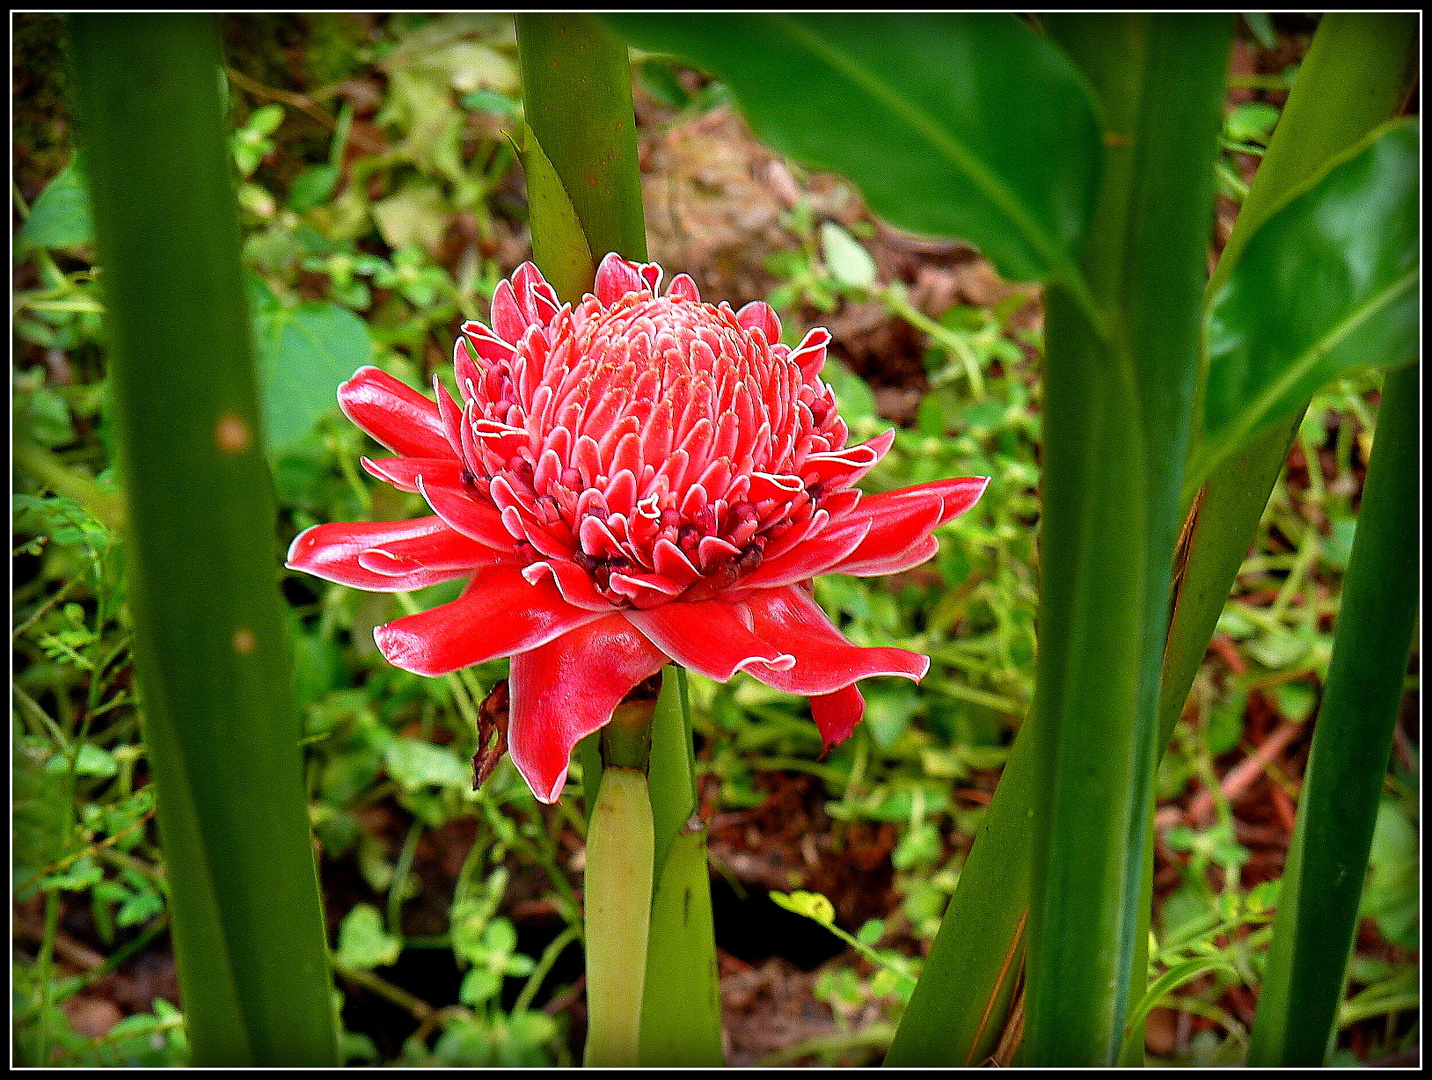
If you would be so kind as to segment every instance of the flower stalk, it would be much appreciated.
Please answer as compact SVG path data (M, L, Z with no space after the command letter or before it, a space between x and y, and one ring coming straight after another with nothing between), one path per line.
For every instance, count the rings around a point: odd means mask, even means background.
M604 773L589 827L585 879L585 932L587 976L588 1033L583 1062L588 1067L630 1067L638 1064L643 996L651 909L654 830L647 778L638 768L609 764ZM617 739L617 747L624 752L640 744L630 729ZM614 721L607 729L625 726Z

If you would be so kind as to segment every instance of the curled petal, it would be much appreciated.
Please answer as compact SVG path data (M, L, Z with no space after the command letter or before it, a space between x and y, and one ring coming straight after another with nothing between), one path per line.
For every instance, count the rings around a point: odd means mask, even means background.
M540 802L552 803L560 796L573 746L582 738L606 724L618 704L635 685L656 672L667 662L666 656L619 614L610 614L566 632L546 644L514 656L511 667L508 742L512 760Z
M452 457L452 453L436 403L380 369L365 365L338 389L338 402L345 415L377 441L397 453L420 458Z
M373 636L387 661L407 671L426 676L442 675L491 659L513 655L543 645L566 632L602 616L567 604L551 581L530 584L514 564L497 564L479 568L459 599L376 628Z
M613 605L596 590L589 575L571 562L561 559L550 559L529 564L522 570L524 578L534 584L546 577L551 577L565 600L576 607L602 612L611 612Z
M749 672L762 682L785 692L807 696L829 694L863 678L879 675L895 675L919 681L929 669L929 658L903 649L858 647L846 640L812 598L796 585L780 589L758 590L744 597L743 603L753 616L752 630L758 637L778 644L795 657L795 665L782 671L760 663L752 665Z
M419 480L453 487L461 483L462 464L456 460L406 457L375 459L364 457L359 459L366 472L404 492L417 493Z
M864 710L864 699L853 682L848 686L829 694L812 696L810 700L813 718L820 732L826 750L843 741L851 735L857 723L862 719Z
M883 458L893 443L895 434L894 429L890 430L866 442L835 451L811 454L801 467L803 474L816 474L818 481L830 488L843 488L857 483Z
M708 600L693 602L674 602L645 610L628 610L623 613L649 640L679 664L721 682L727 682L737 670L758 666L763 670L782 670L790 667L795 660L756 635L750 629L749 616L728 601Z
M788 358L799 366L804 381L808 382L820 373L825 361L827 347L831 339L829 331L822 327L810 329Z
M491 560L492 552L477 547L464 537L450 529L439 517L433 516L406 521L367 523L332 523L313 526L297 536L289 549L285 565L330 581L370 591L406 591L464 575L480 564ZM360 560L364 553L381 545L418 543L437 557L442 570L416 567L407 572L412 577L377 572L364 566Z

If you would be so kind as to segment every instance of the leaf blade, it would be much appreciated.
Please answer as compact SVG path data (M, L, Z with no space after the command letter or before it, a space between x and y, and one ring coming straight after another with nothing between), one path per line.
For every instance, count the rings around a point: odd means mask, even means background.
M732 89L757 134L772 147L813 166L838 170L859 185L874 210L898 227L921 233L956 237L977 243L1007 278L1032 281L1057 276L1080 280L1072 255L1089 224L1100 164L1098 126L1086 84L1061 52L1010 16L889 15L640 15L607 16L607 20L643 48L680 53L715 73Z
M1319 386L1345 371L1364 365L1395 368L1415 357L1418 331L1418 133L1415 121L1402 120L1382 126L1272 215L1250 240L1210 304L1206 320L1209 366L1202 421L1203 438L1190 482L1201 481L1217 462L1259 432L1291 417Z

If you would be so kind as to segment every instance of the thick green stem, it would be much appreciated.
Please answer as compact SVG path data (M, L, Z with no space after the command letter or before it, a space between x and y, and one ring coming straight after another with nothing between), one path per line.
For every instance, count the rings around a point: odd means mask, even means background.
M1023 965L1030 868L1027 814L1038 780L1037 725L1026 721L1019 734L886 1062L898 1066L971 1065L987 1060L1002 1032L1017 973ZM1405 58L1416 28L1413 17L1359 14L1325 15L1237 225L1234 239L1247 236L1287 194L1330 156L1356 141L1392 113L1404 89ZM1210 479L1195 523L1166 654L1161 689L1159 747L1166 746L1204 652L1297 427L1295 423L1255 439Z
M630 1067L639 1064L643 993L651 912L654 829L646 776L637 769L619 766L606 767L588 831L585 879L585 940L587 955L588 1034L583 1064L598 1067Z
M1050 20L1051 32L1090 79L1102 103L1109 152L1099 207L1082 264L1104 318L1097 326L1078 299L1058 285L1048 291L1040 626L1036 716L1045 785L1036 792L1032 821L1034 858L1027 967L1025 1058L1032 1064L1110 1065L1118 1059L1131 990L1145 979L1135 968L1157 745L1158 674L1165 638L1183 459L1186 453L1200 347L1199 318L1231 19L1205 16L1075 17Z
M1417 615L1418 539L1419 371L1415 364L1387 375L1378 426L1342 598L1329 674L1315 731L1252 1035L1250 1066L1322 1066L1331 1042L1353 939L1376 816Z
M272 483L261 449L257 387L241 273L236 198L221 98L218 21L203 15L80 15L72 18L77 122L88 165L98 253L103 279L120 472L124 486L129 603L149 765L154 778L181 991L193 1065L333 1066L339 1062L323 917L308 819L290 648L279 592Z
M611 250L631 260L646 260L647 250L627 48L592 16L575 13L518 15L517 26L526 120L561 180L584 231L592 258L598 261Z

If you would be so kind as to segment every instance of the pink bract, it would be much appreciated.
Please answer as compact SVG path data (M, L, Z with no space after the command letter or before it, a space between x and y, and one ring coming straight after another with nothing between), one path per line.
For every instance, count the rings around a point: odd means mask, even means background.
M532 263L525 263L495 291L490 325L466 322L453 354L461 405L434 379L435 402L374 367L364 367L338 389L339 404L352 421L398 456L362 462L369 472L403 491L421 493L434 514L405 522L321 524L296 537L286 565L362 590L407 591L457 577L471 578L457 600L379 627L374 635L385 658L405 670L432 677L495 658L511 657L509 745L513 760L540 801L557 800L575 742L605 724L627 691L671 661L722 682L741 669L774 688L811 698L813 716L827 747L848 737L864 711L856 680L877 675L923 678L929 659L903 649L858 647L848 642L810 596L810 578L828 572L879 576L913 567L936 554L935 528L971 508L985 488L985 478L955 478L869 496L854 487L891 446L894 431L852 447L829 386L819 379L830 334L814 328L794 349L780 343L780 321L767 303L752 302L739 310L703 303L691 278L683 273L658 294L662 269L609 254L581 304L563 305Z

